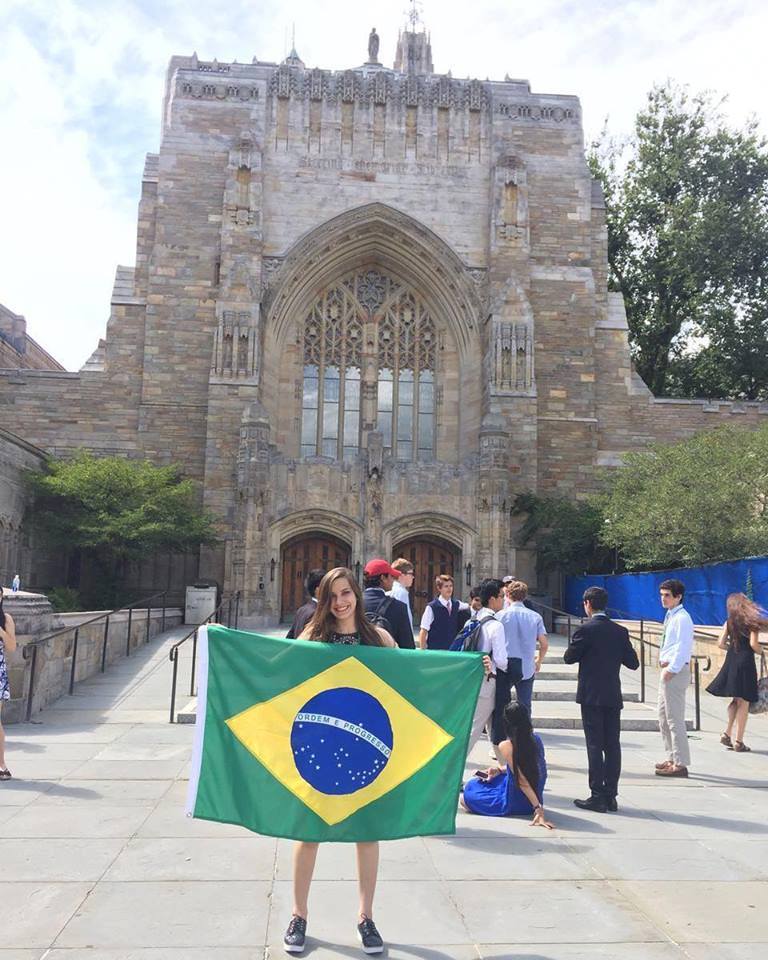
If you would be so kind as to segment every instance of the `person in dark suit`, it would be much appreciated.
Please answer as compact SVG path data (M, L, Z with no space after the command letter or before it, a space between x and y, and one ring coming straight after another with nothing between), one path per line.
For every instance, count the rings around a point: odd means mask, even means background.
M413 649L415 645L413 632L407 607L404 603L392 596L387 596L395 579L399 578L400 573L385 560L380 558L374 558L365 565L364 572L364 588L363 597L366 615L389 632L399 648Z
M620 719L623 702L619 673L622 665L632 670L638 669L639 661L626 628L613 622L605 612L608 600L607 591L599 587L590 587L583 594L584 609L589 619L575 631L563 657L565 663L579 663L577 701L580 705L588 757L590 797L585 800L573 800L578 808L600 812L617 811L618 784L621 768Z
M317 609L317 590L326 571L320 569L312 569L308 574L305 581L305 589L310 599L296 611L295 617L290 629L286 636L287 639L298 638Z

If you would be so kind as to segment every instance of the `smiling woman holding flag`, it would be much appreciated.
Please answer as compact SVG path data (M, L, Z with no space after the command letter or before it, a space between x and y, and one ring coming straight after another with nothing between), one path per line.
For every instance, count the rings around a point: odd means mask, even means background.
M335 568L320 583L317 612L298 639L293 640L212 626L200 628L198 642L198 706L186 810L188 815L207 820L240 825L256 833L298 841L294 857L294 912L283 942L289 953L301 953L305 942L309 892L319 842L334 841L356 843L360 891L360 914L357 933L367 953L381 953L384 947L371 917L378 866L378 842L382 840L453 834L470 729L484 673L482 654L433 651L428 657L412 649L396 649L389 634L366 619L358 585L348 568Z
M324 577L319 587L317 610L299 639L335 644L359 644L382 647L396 647L395 641L387 631L374 625L366 618L361 591L351 571L342 567L331 569ZM284 938L284 946L287 952L298 953L304 950L308 912L308 897L319 844L299 841L295 844L293 860L294 876L293 882L294 900L293 914ZM360 910L357 930L364 952L371 954L383 952L383 941L372 919L373 904L379 861L379 845L377 841L356 843L360 904Z

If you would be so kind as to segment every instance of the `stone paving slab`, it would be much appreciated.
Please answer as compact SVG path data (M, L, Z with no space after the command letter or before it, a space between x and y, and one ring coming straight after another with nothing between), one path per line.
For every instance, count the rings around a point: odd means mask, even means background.
M81 805L85 799L89 805L100 803L123 806L135 804L142 805L156 802L167 793L175 781L166 780L84 780L70 778L64 783L49 784L49 789L35 797L34 802L46 806Z
M106 760L98 756L74 768L73 775L79 779L108 780L113 781L122 777L129 779L150 779L163 780L174 779L186 771L188 761L179 759L163 760L136 760L127 758L123 760Z
M77 881L98 881L123 848L123 842L118 839L29 839L3 838L0 858L2 866L0 872L4 881L25 881L34 882L38 880L54 882Z
M93 945L101 948L235 946L253 947L263 942L269 903L270 884L265 882L163 882L119 883L103 881L94 887L56 939L55 946L85 948Z
M768 944L768 912L766 908L766 894L768 887L765 882L745 882L737 883L690 880L685 881L641 882L618 881L615 886L618 893L632 902L660 929L677 943L691 942L708 943L735 940L747 943Z
M117 851L103 878L108 881L224 881L252 880L271 881L275 870L276 840L246 835L240 838L134 838Z
M68 923L93 886L89 883L62 882L58 883L39 881L29 882L7 881L3 879L0 883L0 928L5 948L49 947L59 933Z
M686 955L679 946L669 943L609 943L565 944L508 944L504 945L480 944L478 949L481 960L685 960Z
M666 940L665 936L647 920L641 909L633 907L610 883L596 880L570 881L548 881L545 888L541 883L529 881L496 880L493 885L493 896L489 899L487 884L464 881L452 881L447 884L452 900L459 905L472 941L489 943L542 942L649 942Z
M151 804L124 806L100 805L97 812L93 810L93 815L87 815L81 807L37 806L33 804L25 807L0 826L0 838L56 838L63 839L74 837L97 839L117 837L130 838L146 820L152 811Z
M96 949L89 948L58 948L48 951L42 958L38 953L34 956L40 960L254 960L254 951L252 947L242 948L221 947L145 948L140 947L109 949ZM6 958L0 950L0 960L13 960L13 958ZM261 957L261 950L257 956ZM20 957L19 960L27 960Z

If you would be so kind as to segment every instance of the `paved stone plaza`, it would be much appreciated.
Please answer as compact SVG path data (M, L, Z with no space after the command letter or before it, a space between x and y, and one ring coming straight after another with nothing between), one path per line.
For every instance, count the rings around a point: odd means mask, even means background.
M532 831L526 818L497 820L458 814L456 836L384 843L375 915L393 958L448 960L518 958L522 960L676 960L733 960L764 954L768 940L768 718L751 717L746 738L754 753L737 756L716 742L722 723L721 702L703 694L703 732L692 734L693 767L689 781L658 781L650 772L661 755L659 734L632 732L623 734L625 768L618 815L577 812L570 800L587 795L583 736L578 730L543 730L551 776L546 801L555 832ZM193 727L167 723L170 676L168 649L175 630L46 709L35 723L10 726L8 763L16 779L0 787L0 960L246 960L283 956L281 940L291 907L290 843L254 836L239 828L186 819L183 808ZM307 957L362 957L354 933L357 902L353 848L334 844L321 850L312 896ZM487 745L482 743L471 758L485 765Z

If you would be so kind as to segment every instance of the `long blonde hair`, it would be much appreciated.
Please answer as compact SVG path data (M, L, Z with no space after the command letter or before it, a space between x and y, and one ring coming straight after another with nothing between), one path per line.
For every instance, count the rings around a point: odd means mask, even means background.
M743 593L732 593L727 598L727 630L732 644L738 649L741 643L741 636L748 636L752 631L757 632L768 626L768 619L765 612Z
M300 638L318 641L327 641L332 633L337 631L338 623L331 609L332 597L332 586L339 580L346 578L356 598L355 614L355 629L359 636L361 645L384 646L381 636L365 615L364 602L360 587L351 570L344 567L336 567L326 573L319 585L317 599L317 609Z

